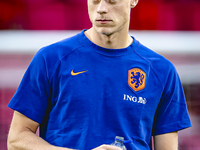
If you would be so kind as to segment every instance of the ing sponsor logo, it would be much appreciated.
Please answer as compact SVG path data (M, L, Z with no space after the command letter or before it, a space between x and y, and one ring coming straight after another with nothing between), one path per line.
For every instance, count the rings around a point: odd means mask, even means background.
M130 101L136 103L144 104L144 106L147 102L146 98L133 96L128 95L124 94L124 96L123 100Z

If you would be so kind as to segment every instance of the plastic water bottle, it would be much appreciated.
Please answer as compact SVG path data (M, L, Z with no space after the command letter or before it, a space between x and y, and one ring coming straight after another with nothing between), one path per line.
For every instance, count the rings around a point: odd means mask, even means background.
M119 147L123 150L126 150L126 148L123 142L124 140L124 138L119 136L117 136L116 135L115 140L112 144L111 142L111 145Z

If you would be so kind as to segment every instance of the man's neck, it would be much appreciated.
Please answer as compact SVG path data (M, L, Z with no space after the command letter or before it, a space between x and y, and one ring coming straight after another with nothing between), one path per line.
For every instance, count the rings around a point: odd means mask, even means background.
M93 28L90 29L86 31L85 30L85 35L95 44L102 47L112 49L119 49L128 47L133 41L133 40L129 35L127 31L127 33L123 32L123 34L118 33L120 32L107 36L109 35L106 35L96 32L97 31Z

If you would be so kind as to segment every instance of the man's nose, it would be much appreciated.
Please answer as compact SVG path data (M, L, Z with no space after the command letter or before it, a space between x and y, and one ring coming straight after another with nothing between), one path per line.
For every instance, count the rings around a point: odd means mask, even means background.
M101 2L99 4L97 11L97 13L102 14L103 13L107 13L108 11L107 6L108 8L107 4L108 5L106 1L105 0L101 0Z

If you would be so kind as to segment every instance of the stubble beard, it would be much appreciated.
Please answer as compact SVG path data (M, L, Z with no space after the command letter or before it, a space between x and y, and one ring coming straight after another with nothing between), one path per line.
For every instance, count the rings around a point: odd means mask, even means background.
M97 32L108 37L112 36L113 34L118 33L122 30L123 30L126 23L125 21L120 27L116 28L115 27L117 26L103 27L103 29L98 29L99 27L96 28Z
M114 34L115 32L112 28L114 27L104 27L96 26L96 28L95 26L96 30L98 33L109 37L110 36Z
M100 31L99 33L104 35L108 37L109 37L115 33L113 32L102 32Z

